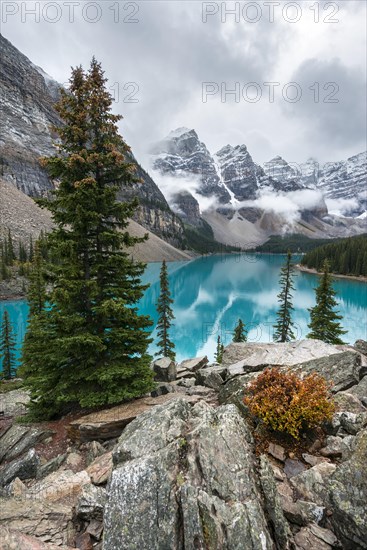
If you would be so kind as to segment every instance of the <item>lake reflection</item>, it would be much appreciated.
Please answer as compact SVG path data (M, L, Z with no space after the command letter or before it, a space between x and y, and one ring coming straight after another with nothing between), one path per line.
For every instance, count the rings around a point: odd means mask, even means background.
M248 341L272 342L273 326L278 305L277 301L279 270L284 260L284 256L274 255L242 255L213 256L201 258L187 262L168 263L170 286L174 302L175 323L170 335L175 342L178 360L206 354L212 360L215 352L217 336L221 336L223 342L227 344L231 341L233 329L240 316L249 329ZM339 310L343 317L343 326L349 332L345 336L345 341L352 343L359 338L366 339L367 327L367 285L361 282L344 279L335 279L334 286L338 293ZM297 338L304 338L308 331L309 315L307 309L313 306L315 298L313 289L317 284L318 276L297 272L295 279L295 290L293 300L295 309L293 317L296 327ZM143 280L151 284L140 304L140 312L150 315L156 324L157 318L155 307L159 292L159 279L160 263L148 264ZM12 321L17 330L19 347L25 331L28 308L24 300L11 302L0 302L0 316L5 306L9 310ZM156 350L153 343L150 350L153 354Z

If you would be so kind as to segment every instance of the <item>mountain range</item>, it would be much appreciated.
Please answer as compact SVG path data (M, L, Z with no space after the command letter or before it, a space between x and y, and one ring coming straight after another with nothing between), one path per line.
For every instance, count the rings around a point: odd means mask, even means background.
M271 234L282 234L286 232L302 233L311 237L334 237L357 234L366 229L363 219L367 204L365 185L367 173L367 152L352 157L346 161L330 163L321 168L313 158L300 165L288 163L279 155L262 166L255 163L245 144L234 146L226 145L213 155L199 138L195 130L182 127L175 130L151 147L150 154L153 177L165 194L172 208L187 222L199 226L203 219L213 228L216 239L222 242L244 246L262 242Z
M212 155L193 129L178 128L151 147L149 173L139 163L131 151L130 159L136 166L136 171L141 183L129 188L120 188L119 199L124 200L137 195L141 203L135 215L135 222L177 248L190 248L188 229L220 243L249 248L266 241L271 234L302 233L311 237L336 237L357 234L366 230L364 217L367 204L365 186L367 167L366 153L361 153L345 161L335 162L320 168L315 160L310 159L299 167L285 161L279 156L261 166L255 163L245 145L226 145ZM59 97L60 85L0 35L1 64L0 83L2 110L0 177L26 195L36 197L47 195L54 187L39 162L40 157L55 154L54 142L57 137L54 127L62 124L54 106Z

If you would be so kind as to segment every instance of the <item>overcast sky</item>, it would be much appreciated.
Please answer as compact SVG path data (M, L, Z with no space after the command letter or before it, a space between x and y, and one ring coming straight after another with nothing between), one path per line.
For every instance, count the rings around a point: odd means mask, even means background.
M106 0L99 2L58 2L4 1L2 9L2 33L20 50L59 82L66 82L70 73L70 66L88 65L93 54L101 61L114 93L120 93L114 109L125 117L120 131L142 161L148 145L180 126L194 128L213 154L225 144L246 144L255 161L261 164L278 154L290 162L301 162L312 156L321 163L343 159L366 149L366 113L365 108L366 64L366 4L365 0L328 2L307 1L289 2L241 2L161 1L121 2ZM237 15L226 13L226 9L237 9ZM236 90L236 94L226 94L226 90ZM297 94L300 100L292 103Z

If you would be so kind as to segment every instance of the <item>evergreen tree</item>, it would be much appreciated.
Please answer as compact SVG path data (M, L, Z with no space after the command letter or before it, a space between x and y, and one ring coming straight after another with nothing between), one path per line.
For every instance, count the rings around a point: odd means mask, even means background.
M233 342L239 343L248 341L247 340L247 331L244 324L240 318L234 330L233 337Z
M169 283L166 262L163 260L160 273L160 295L157 304L158 319L157 328L157 333L159 338L158 343L159 350L156 354L175 360L175 346L169 337L169 330L171 326L171 321L175 318L171 306L173 303L169 287Z
M10 228L9 227L8 233L8 237L6 245L7 255L7 265L12 266L15 259L16 259L14 249L12 237Z
M28 290L28 302L30 310L29 315L32 316L42 313L44 309L46 301L46 288L44 272L43 259L41 253L40 243L36 242L31 270L29 277L30 282Z
M2 377L7 380L8 380L14 377L16 372L15 363L15 338L13 334L13 330L11 324L9 314L7 310L5 310L1 327L0 342L0 357L2 360Z
M336 293L332 285L332 277L330 273L330 267L329 262L325 260L323 268L323 273L319 285L316 289L316 304L313 308L309 309L311 320L308 326L312 331L306 337L313 339L318 339L331 344L344 344L340 336L346 333L342 328L339 322L342 318L334 309L337 304L335 297Z
M34 252L33 241L32 235L30 235L29 244L29 261L32 262L33 262L33 256Z
M277 314L277 321L274 327L274 341L281 342L287 342L295 338L292 328L293 324L291 316L293 310L292 297L292 290L294 290L293 281L292 279L294 271L294 266L292 263L292 255L290 251L288 251L285 265L281 268L279 282L281 289L280 293L278 295L278 301L280 304Z
M224 345L221 341L221 339L219 335L217 339L217 344L215 356L215 361L220 364L222 363L224 350Z
M132 237L127 230L128 224L137 207L137 201L117 202L116 197L120 185L130 185L137 180L133 174L133 166L126 160L130 150L118 133L117 123L121 117L111 114L112 98L106 88L106 82L100 65L94 58L87 73L80 67L73 69L68 92L61 90L61 99L56 108L65 124L56 130L60 136L59 155L42 160L52 179L58 179L59 183L52 200L42 199L38 203L51 211L55 228L46 239L53 263L46 267L53 287L46 297L48 305L40 314L32 315L28 328L29 335L24 342L21 372L31 393L31 416L38 417L62 412L74 406L91 407L116 403L142 395L151 389L153 377L147 348L151 340L147 331L152 323L148 316L138 315L138 303L147 287L140 280L146 265L134 262L127 250L145 239Z

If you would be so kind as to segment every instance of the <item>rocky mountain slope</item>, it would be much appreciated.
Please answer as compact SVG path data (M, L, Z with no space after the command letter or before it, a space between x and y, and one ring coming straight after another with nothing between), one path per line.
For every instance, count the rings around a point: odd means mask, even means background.
M337 237L357 234L365 230L363 221L329 214L324 197L350 199L353 195L362 197L362 182L367 166L365 155L358 155L346 163L339 163L320 172L315 159L310 159L299 167L292 166L279 156L261 166L255 163L245 145L232 146L226 145L212 156L193 129L178 128L151 148L151 160L156 180L166 194L171 206L189 223L199 226L202 218L210 224L218 241L246 247L264 242L270 234L281 234L285 232L302 233L310 237ZM362 198L355 213L359 213L364 204ZM338 193L334 193L333 188L338 186Z
M190 359L177 365L165 357L152 363L158 385L150 396L83 416L79 414L48 423L25 425L14 422L15 416L24 414L29 395L20 388L0 395L0 539L6 548L26 548L30 550L49 550L79 548L102 550L138 549L145 550L168 548L174 550L204 549L217 550L354 550L367 548L367 479L365 468L367 445L367 342L357 341L353 347L329 345L319 341L304 340L281 344L234 343L226 348L222 365L210 364L206 357ZM244 389L265 367L273 365L299 373L317 372L329 381L336 411L331 419L293 445L269 432L264 440L254 425L243 402Z
M367 208L367 192L366 188L367 174L367 152L363 152L343 161L326 163L325 165L319 165L315 159L308 159L305 163L298 165L291 165L279 156L264 164L264 169L267 175L282 182L294 181L304 186L320 190L326 199L341 200L340 210L353 217L359 216L365 212ZM355 201L353 206L348 205L348 201ZM347 202L343 209L343 201Z
M53 141L56 137L50 126L62 124L54 108L54 104L59 95L59 85L11 44L7 39L0 35L1 66L0 79L0 94L2 110L2 118L0 142L1 147L0 162L0 176L26 194L30 196L38 197L49 193L53 186L46 173L39 164L39 157L55 154ZM137 174L143 183L128 189L121 189L120 195L122 199L137 195L141 201L141 206L136 215L136 221L158 236L176 246L183 247L185 243L183 224L178 216L172 212L164 196L149 175L138 163L132 154L132 161L136 164Z
M38 239L41 231L49 232L52 227L52 222L50 214L47 210L40 208L33 199L25 194L8 182L0 178L0 239L10 229L14 240L27 244L31 235L34 241ZM171 261L185 260L190 259L189 255L183 251L177 249L154 234L150 232L133 220L129 224L129 230L132 235L141 237L148 233L149 240L136 246L131 252L137 260L145 261L149 262L166 260ZM6 283L0 283L0 295L1 293L1 285Z

